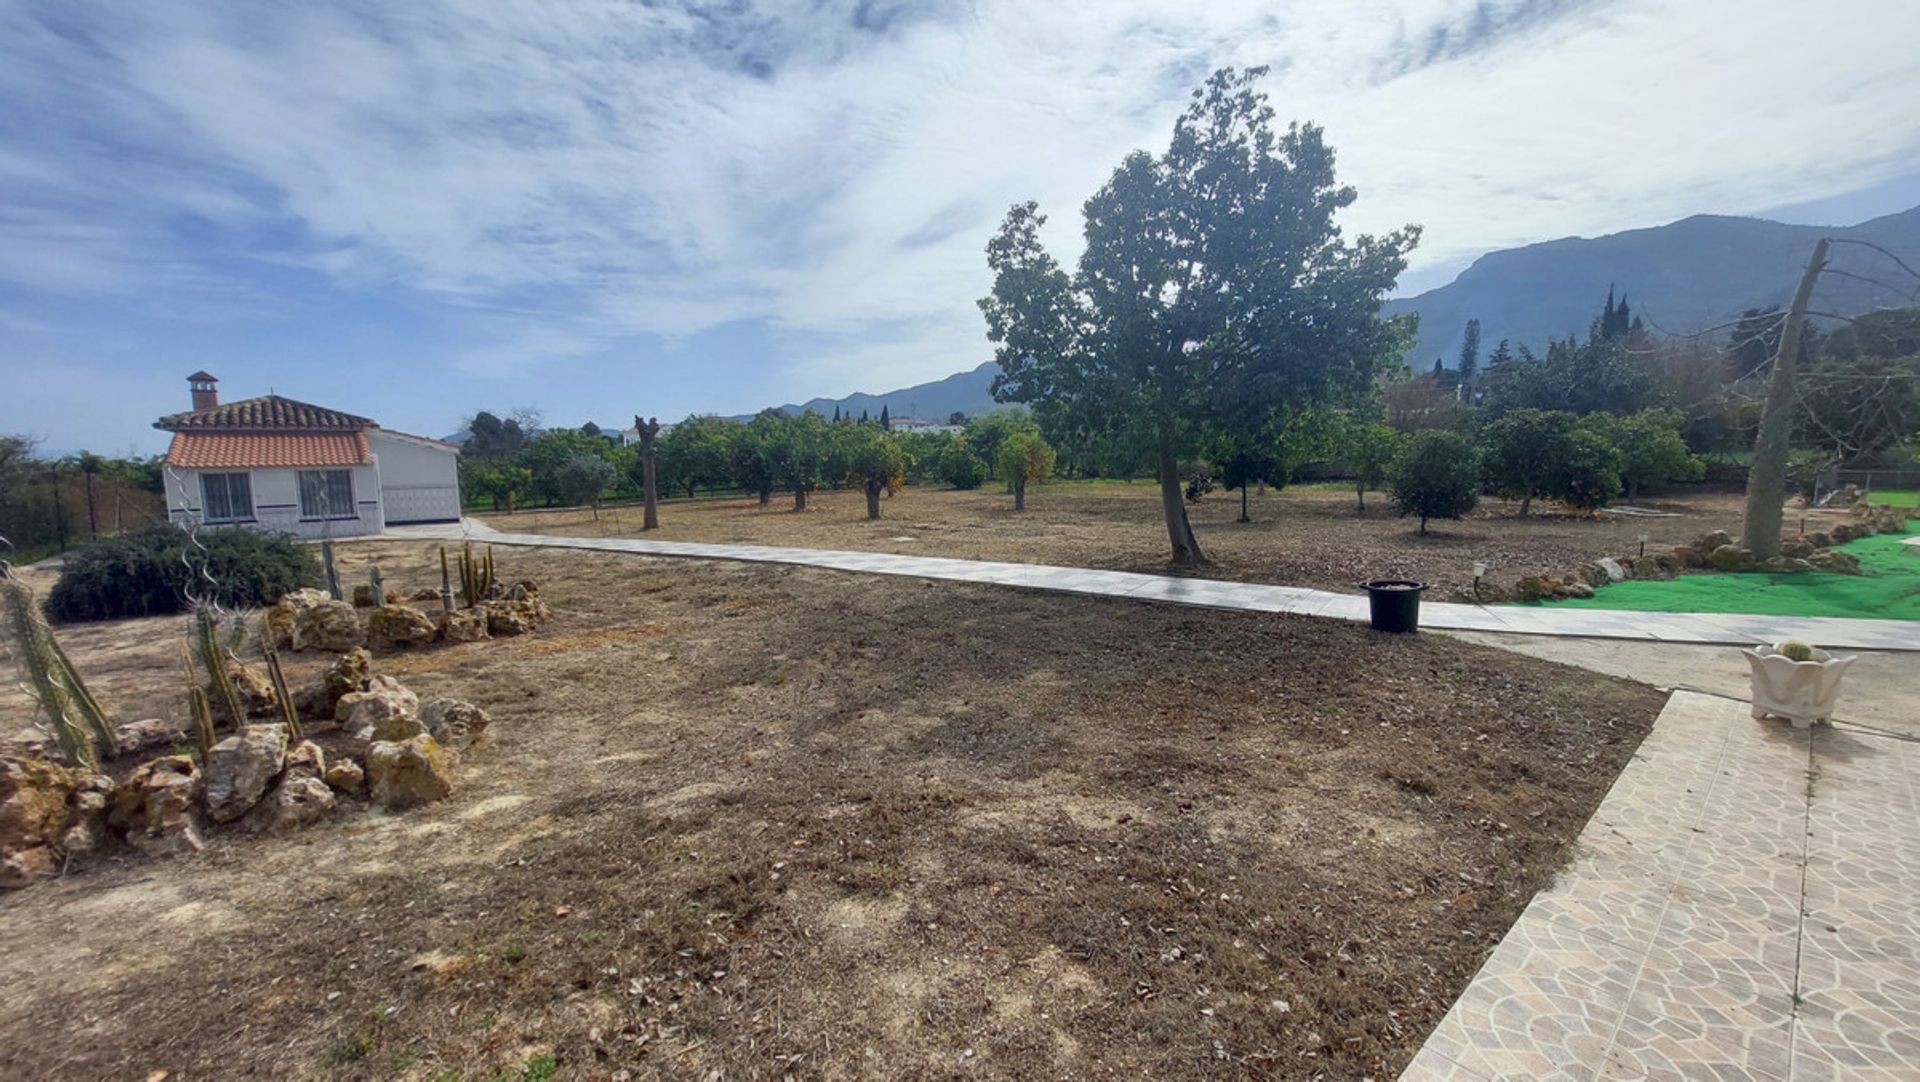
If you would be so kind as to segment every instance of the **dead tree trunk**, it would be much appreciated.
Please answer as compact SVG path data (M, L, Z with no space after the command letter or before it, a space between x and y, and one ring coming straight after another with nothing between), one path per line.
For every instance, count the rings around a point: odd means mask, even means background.
M868 519L881 519L880 495L884 487L884 481L880 479L868 479L864 484L867 501Z
M1162 442L1159 452L1159 478L1163 511L1171 547L1171 560L1175 565L1194 566L1206 563L1191 528L1186 509L1178 465L1170 444Z
M1787 313L1770 377L1764 411L1759 427L1747 486L1743 544L1757 560L1779 555L1788 446L1795 396L1795 378L1807 310L1816 281L1828 260L1829 240L1819 239Z
M657 469L655 445L660 426L656 418L643 419L635 415L635 427L640 439L644 502L643 530L658 529Z

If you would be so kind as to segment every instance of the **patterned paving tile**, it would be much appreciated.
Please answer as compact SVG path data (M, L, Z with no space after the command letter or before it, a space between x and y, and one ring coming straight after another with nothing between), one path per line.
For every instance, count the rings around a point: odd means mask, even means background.
M1536 1077L1693 1079L1920 1079L1920 742L1824 727L1805 732L1748 718L1739 703L1685 692L1677 694L1586 827L1574 866L1532 902L1491 955L1404 1078Z

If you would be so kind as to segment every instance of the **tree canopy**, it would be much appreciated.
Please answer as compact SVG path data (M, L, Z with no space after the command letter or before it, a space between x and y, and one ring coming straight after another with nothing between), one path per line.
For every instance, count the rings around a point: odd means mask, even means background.
M1355 200L1355 191L1335 180L1333 153L1314 124L1294 124L1277 131L1271 106L1256 85L1266 69L1220 70L1195 92L1164 154L1131 153L1084 206L1085 249L1072 276L1047 252L1039 237L1045 219L1034 202L1015 204L986 250L994 288L980 303L1001 369L994 396L1105 429L1123 429L1155 451L1172 556L1179 564L1204 561L1187 519L1177 461L1198 448L1217 419L1248 415L1281 415L1319 403L1362 398L1408 340L1407 326L1378 318L1379 304L1400 273L1419 232L1412 226L1381 237L1343 238L1333 216Z

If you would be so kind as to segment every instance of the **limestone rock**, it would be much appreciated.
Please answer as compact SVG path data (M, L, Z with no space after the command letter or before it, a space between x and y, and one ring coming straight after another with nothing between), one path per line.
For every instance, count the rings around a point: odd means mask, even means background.
M195 800L201 785L201 776L192 758L185 756L168 756L155 759L136 769L116 791L109 817L110 824L125 831L128 841L141 850L155 855L196 852L203 847Z
M170 748L189 741L189 736L179 724L164 719L150 718L126 722L116 727L116 741L121 754L128 754L162 747Z
M1718 548L1734 544L1734 540L1725 530L1715 530L1707 533L1698 541L1696 547L1703 553L1710 554Z
M329 786L341 792L357 795L364 791L365 783L364 771L356 761L350 758L343 758L335 761L326 770L324 779Z
M1860 574L1860 563L1858 558L1849 553L1831 549L1816 551L1808 560L1810 566L1817 569L1842 574Z
M379 741L372 744L368 753L366 770L371 800L388 809L400 809L445 798L452 790L452 755L429 735L422 733L403 742Z
M1528 576L1518 581L1514 589L1515 597L1522 601L1536 601L1551 596L1552 586L1544 576Z
M483 640L490 637L488 614L480 610L450 610L442 613L439 623L440 638L449 643L462 643Z
M229 661L226 667L228 677L233 683L242 707L249 716L277 715L279 704L277 695L270 678L264 668L245 664L236 660Z
M421 713L421 719L428 733L443 746L456 750L464 750L480 737L491 720L485 711L473 703L454 698L440 698L427 703Z
M381 603L375 595L373 588L370 584L359 584L352 589L351 603L356 608L371 608Z
M69 800L68 825L60 840L60 848L71 854L91 852L105 841L108 818L117 788L112 779L104 775L86 775L81 778L79 785Z
M341 652L366 645L366 632L357 610L347 602L329 601L297 613L293 626L292 645L293 650L317 650Z
M1858 524L1851 522L1842 522L1834 526L1830 532L1832 540L1835 545L1843 545L1866 535L1866 531Z
M1706 561L1704 553L1697 547L1689 545L1675 546L1672 552L1672 557L1679 567L1695 569L1705 566Z
M1611 557L1602 557L1594 563L1605 576L1608 583L1624 581L1632 577L1631 573L1621 561Z
M1781 543L1780 555L1787 557L1804 559L1812 555L1815 547L1803 538L1790 538Z
M331 598L325 591L316 589L303 589L290 592L268 609L266 617L267 631L277 649L294 649L296 624L300 615L308 610L330 602Z
M487 616L489 631L494 635L517 635L527 633L550 620L550 610L537 594L525 588L527 584L520 584L514 588L523 596L501 600L488 601L481 606Z
M0 852L0 889L19 889L30 885L37 880L51 877L56 869L52 852L47 846L37 846L28 849L13 851Z
M403 740L426 731L420 720L419 702L416 695L391 677L378 674L370 679L368 691L350 693L342 697L336 707L336 717L351 738L362 742Z
M303 776L321 778L325 775L327 768L324 749L311 740L303 740L288 750L283 767L283 779Z
M411 606L395 604L376 607L368 616L367 636L374 644L403 646L430 643L437 637L438 629L435 623L425 612Z
M1566 597L1586 599L1595 597L1595 591L1593 587L1584 583L1571 583L1566 586Z
M1810 570L1814 567L1808 560L1782 555L1769 558L1761 566L1763 570L1773 573L1796 573Z
M301 710L302 715L318 719L335 719L338 703L347 694L368 690L371 674L371 656L365 648L355 648L344 653L328 666L315 686L307 694Z
M1816 549L1830 547L1833 543L1832 535L1825 531L1814 531L1805 535L1805 540Z
M334 810L337 802L332 790L322 778L306 774L287 776L276 786L269 803L268 829L276 833L296 830L324 818Z
M70 802L86 776L42 759L0 758L0 857L59 843L70 822Z
M230 821L243 815L259 801L269 783L281 770L286 758L288 735L285 725L249 725L242 732L218 742L209 753L206 771L206 802L209 814L216 821Z
M436 602L442 599L439 589L429 587L417 590L408 596L408 600L419 602Z
M1724 544L1710 551L1707 561L1716 569L1729 572L1745 570L1753 564L1752 554L1744 548L1731 544Z

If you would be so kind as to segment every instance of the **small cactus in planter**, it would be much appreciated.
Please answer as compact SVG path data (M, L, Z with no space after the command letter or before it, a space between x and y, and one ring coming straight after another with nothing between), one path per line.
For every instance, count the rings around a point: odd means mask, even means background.
M1751 714L1756 720L1769 716L1785 718L1796 728L1805 728L1817 721L1825 721L1833 716L1843 675L1856 659L1850 656L1838 658L1801 640L1785 640L1772 645L1763 645L1744 651L1751 667Z

